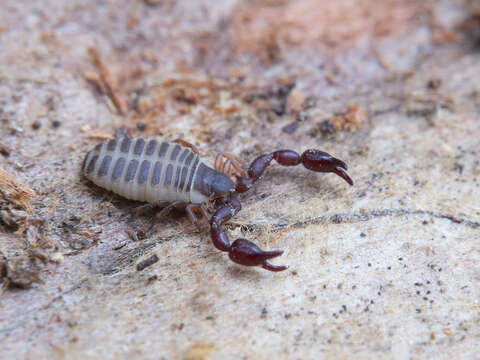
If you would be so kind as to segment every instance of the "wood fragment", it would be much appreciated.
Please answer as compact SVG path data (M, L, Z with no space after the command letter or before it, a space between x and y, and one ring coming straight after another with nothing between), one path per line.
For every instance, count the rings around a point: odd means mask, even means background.
M6 280L8 286L13 287L25 288L29 288L33 283L39 284L43 284L43 282L39 276L39 269L26 258L18 258L13 260L8 260L5 267L6 273L4 280Z
M155 254L148 258L138 263L136 269L138 270L136 271L141 271L157 262L158 262L159 259L157 255Z
M27 211L27 213L32 214L33 212L30 201L36 195L34 191L26 186L18 182L15 177L7 172L0 168L0 201L6 201L7 203L11 203L18 207Z
M92 61L99 71L98 77L90 73L84 74L86 79L99 85L101 91L105 93L110 99L114 105L117 111L120 115L124 115L127 110L127 105L124 99L117 94L116 84L111 75L107 67L103 61L98 51L93 48L89 48L88 53Z
M289 94L286 101L286 109L287 113L299 113L302 109L302 107L306 99L306 98L300 89L296 88L294 88Z
M101 132L97 132L93 131L89 133L88 136L90 139L101 140L109 140L115 138L110 134Z
M353 131L357 129L366 119L367 114L365 110L357 105L350 105L345 113L342 113L329 118L322 123L323 128L330 127L332 131Z
M211 352L214 348L215 347L211 344L207 344L199 343L191 346L184 352L183 356L183 360L208 360L212 357L210 357Z

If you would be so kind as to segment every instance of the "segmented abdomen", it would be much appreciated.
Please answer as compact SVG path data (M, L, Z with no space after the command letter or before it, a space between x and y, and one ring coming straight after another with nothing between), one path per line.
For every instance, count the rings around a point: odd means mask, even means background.
M160 200L173 201L177 200L191 202L191 195L196 171L201 161L198 155L194 153L188 148L175 143L162 141L155 139L132 139L127 137L113 140L98 145L86 155L82 169L83 175L99 186L132 200L151 202Z

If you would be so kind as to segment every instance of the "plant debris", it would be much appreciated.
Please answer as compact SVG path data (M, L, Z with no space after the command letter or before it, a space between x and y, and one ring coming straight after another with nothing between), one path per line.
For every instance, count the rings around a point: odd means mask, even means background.
M148 258L138 263L136 267L137 271L141 271L159 261L159 259L157 255L155 254Z
M85 73L84 76L87 80L96 85L101 93L109 97L112 102L116 108L117 112L121 115L125 114L127 111L127 105L123 97L119 96L117 89L117 84L97 50L93 48L89 48L88 53L91 58L93 63L98 69L99 73Z
M2 169L0 169L0 209L4 210L11 209L12 204L15 208L19 208L25 210L28 214L32 214L33 212L30 201L36 195L34 191L26 186L18 182L15 177Z
M324 134L331 133L338 131L347 131L351 132L355 130L365 121L367 116L366 111L362 108L356 105L350 105L345 113L338 114L325 120L320 123L320 132Z
M189 347L184 353L182 359L185 360L207 360L211 358L210 355L211 351L215 348L212 344L207 344L199 343Z
M431 125L435 125L435 118L438 114L439 110L443 109L453 113L456 111L456 106L454 100L450 97L435 93L420 92L422 93L414 93L406 99L406 111L409 116L417 116L424 117Z
M0 252L0 277L2 278L4 286L9 287L29 288L34 283L39 284L43 284L43 283L38 274L40 268L35 262L28 258L21 257L13 259L8 259L4 254Z

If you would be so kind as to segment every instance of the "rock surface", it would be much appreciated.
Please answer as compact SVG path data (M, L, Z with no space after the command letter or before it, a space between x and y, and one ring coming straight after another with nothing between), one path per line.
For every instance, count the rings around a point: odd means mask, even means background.
M475 1L334 1L157 1L5 1L0 12L0 167L21 194L0 188L0 273L4 279L0 292L0 351L5 358L281 359L356 358L476 358L480 339L480 83L480 9ZM79 173L84 154L97 143L111 137L122 126L139 136L158 135L168 139L182 138L197 145L204 156L212 161L218 152L231 152L248 163L259 154L281 148L320 148L346 161L355 184L352 188L333 174L314 174L298 167L271 166L260 183L243 196L243 209L228 225L231 238L246 237L266 249L283 248L287 251L274 262L291 266L281 274L237 266L211 245L207 228L197 229L178 213L160 222L145 238L131 239L131 229L149 224L149 216L131 219L128 210L137 205L89 184ZM138 272L138 264L157 255L158 261Z

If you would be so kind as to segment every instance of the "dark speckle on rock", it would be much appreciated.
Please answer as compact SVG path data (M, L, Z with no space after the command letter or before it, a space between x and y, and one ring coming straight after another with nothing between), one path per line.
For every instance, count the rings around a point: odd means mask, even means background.
M267 316L268 312L266 308L267 307L264 307L261 312L260 318L265 319Z
M338 214L334 215L329 219L334 223L337 223L338 224L342 222L342 216Z
M38 119L36 119L32 124L32 128L33 130L37 130L41 128L41 121Z
M293 122L289 124L288 124L282 128L282 131L287 134L291 134L295 132L298 126L298 124L297 122Z
M61 126L61 122L58 120L53 120L52 123L51 122L53 128L56 129L60 127Z
M330 121L326 120L319 124L319 131L323 134L332 134L335 132L333 124Z

